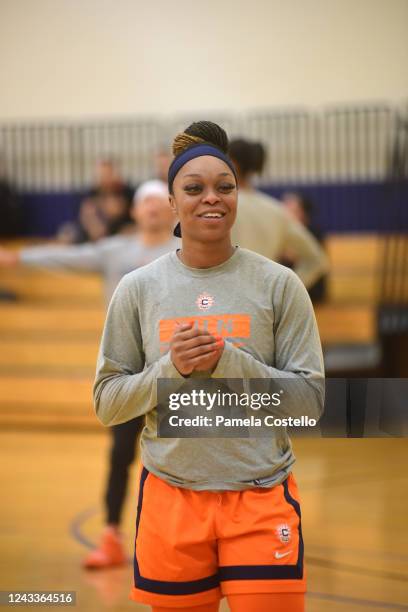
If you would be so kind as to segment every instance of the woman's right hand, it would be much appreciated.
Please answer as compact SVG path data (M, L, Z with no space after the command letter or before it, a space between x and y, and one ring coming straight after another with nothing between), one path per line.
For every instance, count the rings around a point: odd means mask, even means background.
M184 376L188 376L195 370L200 371L211 370L215 366L219 359L223 349L223 340L218 336L212 336L208 331L195 328L192 323L187 323L178 325L170 343L170 349L171 359L178 372Z
M14 251L0 247L0 267L12 267L16 266L19 262L20 258L18 251Z

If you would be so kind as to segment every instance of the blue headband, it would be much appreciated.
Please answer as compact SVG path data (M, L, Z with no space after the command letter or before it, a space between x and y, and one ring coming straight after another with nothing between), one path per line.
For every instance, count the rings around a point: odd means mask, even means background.
M214 145L197 143L199 144L193 145L174 158L169 168L168 175L168 185L169 193L171 193L174 180L178 172L187 162L197 157L203 156L207 156L207 155L216 157L225 162L229 167L234 175L235 179L237 179L235 169L232 162L226 154L220 149Z

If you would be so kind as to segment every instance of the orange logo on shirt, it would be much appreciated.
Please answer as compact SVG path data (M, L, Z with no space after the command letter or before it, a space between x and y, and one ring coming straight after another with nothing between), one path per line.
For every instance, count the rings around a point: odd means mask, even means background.
M174 333L177 324L190 323L191 321L196 328L205 330L214 335L218 335L225 338L236 339L233 343L237 346L245 345L242 340L250 337L250 326L251 316L247 314L225 314L223 315L199 315L188 317L181 317L169 319L162 319L159 323L159 336L162 352L167 351L169 343Z

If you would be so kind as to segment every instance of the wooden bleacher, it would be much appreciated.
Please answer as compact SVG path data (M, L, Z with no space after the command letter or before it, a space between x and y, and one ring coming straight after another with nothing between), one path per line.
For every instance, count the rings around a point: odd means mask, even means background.
M102 429L93 412L91 395L97 351L104 318L104 306L101 280L97 275L65 273L20 267L18 270L0 270L0 287L17 292L19 299L16 303L0 302L0 426L19 429L46 428ZM317 319L323 344L350 343L368 343L376 337L376 304L378 299L382 241L380 237L368 235L330 236L327 242L327 249L331 263L331 270L327 303L316 308Z
M381 270L381 250L383 241L379 235L365 235L353 234L351 235L333 235L327 240L326 247L330 262L331 272L328 283L328 302L335 304L358 304L371 305L377 302L379 289L379 278Z

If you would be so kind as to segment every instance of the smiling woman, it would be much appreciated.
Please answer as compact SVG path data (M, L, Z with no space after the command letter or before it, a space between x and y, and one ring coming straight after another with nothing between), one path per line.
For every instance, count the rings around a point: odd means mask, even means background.
M232 437L171 438L158 436L157 379L164 378L199 386L200 379L301 379L305 394L298 402L288 401L272 409L277 418L308 416L318 420L324 400L321 382L324 375L320 342L311 302L301 281L292 271L249 250L231 244L231 230L237 213L237 181L233 164L227 155L228 140L223 128L209 122L194 123L174 139L174 159L169 170L168 181L171 205L181 221L175 231L182 236L183 247L126 276L119 285L110 304L98 360L94 392L97 415L105 425L119 424L144 414L147 420L141 438L142 462L140 473L132 599L152 606L154 612L183 608L197 612L216 612L221 598L227 596L231 612L303 612L305 581L299 495L291 467L295 460L285 427L272 428L269 436L256 439Z
M179 255L181 260L195 267L208 267L209 244L213 243L211 249L213 257L210 261L210 265L217 265L217 257L220 262L225 260L225 255L232 255L232 248L229 233L235 220L237 209L237 179L234 166L227 155L228 139L224 130L212 122L199 122L192 125L174 139L173 150L175 157L169 169L169 184L170 202L180 221L175 230L177 236L183 235L183 249ZM210 143L206 142L205 137L212 139ZM203 253L202 244L207 245ZM216 242L217 249L213 250Z

